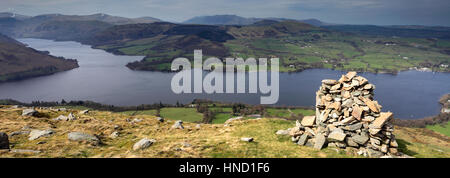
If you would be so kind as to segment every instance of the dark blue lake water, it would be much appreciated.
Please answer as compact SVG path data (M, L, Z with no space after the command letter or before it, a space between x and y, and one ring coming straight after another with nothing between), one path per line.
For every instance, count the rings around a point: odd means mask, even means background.
M171 81L173 73L138 71L130 70L124 66L129 62L143 59L138 56L118 56L74 42L55 42L50 40L34 39L20 39L20 41L36 49L48 51L53 55L76 59L79 61L80 68L51 75L14 82L0 84L0 98L8 98L26 102L37 101L84 100L90 100L106 104L121 105L129 105L150 104L158 102L169 103L181 102L186 103L198 98L229 102L242 102L250 104L260 104L260 94L174 94L171 89ZM396 75L384 74L359 73L376 86L375 97L383 107L383 111L392 111L397 118L410 119L426 117L439 113L440 107L437 100L443 95L450 92L450 74L412 71L405 71ZM313 106L315 102L315 92L319 87L323 78L337 79L346 72L324 69L312 69L297 73L280 73L280 96L277 105Z

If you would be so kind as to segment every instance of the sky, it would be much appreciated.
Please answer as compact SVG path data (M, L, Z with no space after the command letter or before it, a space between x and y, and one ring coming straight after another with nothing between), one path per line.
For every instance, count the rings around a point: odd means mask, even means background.
M33 15L56 13L71 15L85 15L99 13L104 13L117 16L134 17L149 16L172 22L181 22L196 16L230 14L246 17L274 17L298 19L306 19L313 18L330 23L349 24L397 25L431 25L450 26L450 0L19 0L0 0L0 12L13 12L26 15Z

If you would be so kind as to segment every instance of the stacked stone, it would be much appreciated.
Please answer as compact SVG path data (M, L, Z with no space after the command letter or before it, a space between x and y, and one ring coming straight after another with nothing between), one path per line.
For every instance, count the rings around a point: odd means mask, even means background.
M344 148L351 147L359 149L358 153L372 157L393 156L398 154L397 143L393 134L393 125L389 122L393 115L391 112L380 112L382 107L377 102L373 100L375 86L369 83L365 77L357 76L357 72L350 72L341 77L338 81L329 79L323 80L319 90L316 93L316 112L315 116L307 116L303 118L301 122L297 122L295 127L289 130L293 141L300 145L304 145L313 147L317 149L321 149L326 146L331 147Z

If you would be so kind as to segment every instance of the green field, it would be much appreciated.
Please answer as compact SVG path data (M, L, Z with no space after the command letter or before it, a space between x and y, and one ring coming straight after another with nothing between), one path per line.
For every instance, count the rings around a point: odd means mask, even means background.
M446 135L450 137L450 122L447 122L447 124L441 125L435 125L427 126L426 128L442 134Z
M164 118L172 120L181 120L187 122L201 122L203 118L203 114L197 112L196 108L186 108L175 107L171 108L161 108L160 115ZM300 114L304 116L310 115L314 115L314 110L293 108L293 109L270 108L266 108L266 113L265 117L279 118L283 118L288 119L294 116L298 116ZM225 121L233 117L237 117L232 114L232 107L209 106L209 110L215 113L215 116L212 122L214 124L220 124L225 123ZM145 110L143 111L129 111L121 112L119 113L131 116L146 115L155 115L157 110ZM244 115L244 119L248 119L251 117L245 117Z
M310 68L327 68L341 70L350 70L374 72L386 72L393 73L415 67L426 67L436 71L450 71L449 67L443 68L439 64L450 64L450 55L442 52L450 48L450 41L446 40L439 40L435 41L430 39L410 38L366 37L367 36L347 35L335 32L312 32L297 36L272 37L264 38L250 38L229 40L223 43L231 57L240 57L246 59L250 57L258 58L263 57L268 58L277 56L280 60L280 72L287 72L299 71ZM170 44L171 40L162 42L158 40L162 37L158 37L143 39L128 42L121 45L114 44L99 47L111 51L116 51L128 55L146 55L145 61L147 65L153 65L152 67L138 68L144 70L169 70L171 60L180 57L185 57L192 58L193 51L185 51L181 49L171 49L167 48L163 50L153 48L156 46ZM168 61L161 63L154 63L157 61Z

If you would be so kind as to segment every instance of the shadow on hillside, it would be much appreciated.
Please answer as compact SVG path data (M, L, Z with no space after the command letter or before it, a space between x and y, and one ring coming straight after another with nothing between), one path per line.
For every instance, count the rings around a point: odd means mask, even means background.
M396 139L397 143L398 143L398 147L399 151L407 155L412 156L416 155L419 153L409 150L408 150L407 146L412 144L404 140L400 139Z

